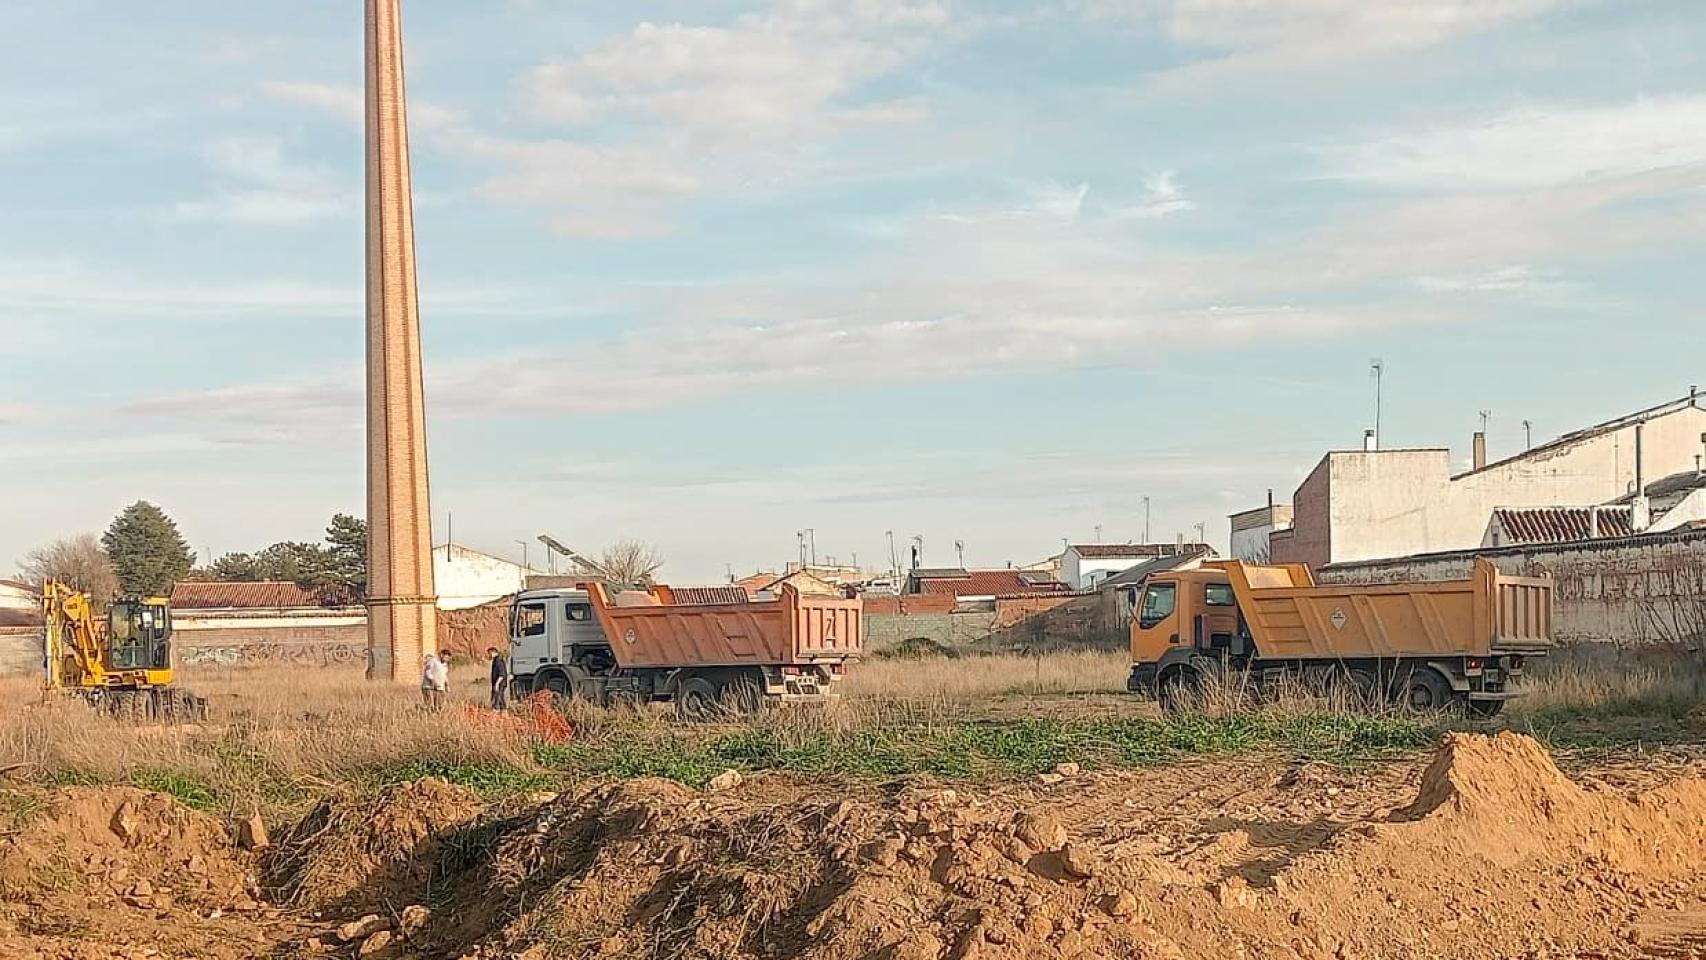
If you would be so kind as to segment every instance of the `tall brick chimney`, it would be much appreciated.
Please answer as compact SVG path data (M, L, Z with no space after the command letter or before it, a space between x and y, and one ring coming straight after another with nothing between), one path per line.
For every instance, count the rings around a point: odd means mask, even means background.
M401 29L401 0L366 0L366 185L369 591L368 614L370 678L412 682L418 678L424 654L437 651L436 597L433 575L425 421Z

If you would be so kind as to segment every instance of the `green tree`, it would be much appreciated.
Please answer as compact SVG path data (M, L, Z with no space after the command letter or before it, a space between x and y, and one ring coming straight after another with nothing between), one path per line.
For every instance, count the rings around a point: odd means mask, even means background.
M247 553L226 553L215 560L208 571L212 580L231 582L252 582L262 579L259 564L254 556Z
M254 580L288 581L305 586L310 585L326 566L325 549L317 544L288 541L274 544L257 553L254 558Z
M174 521L157 506L146 501L138 501L125 509L112 523L102 540L121 589L126 594L140 596L166 595L173 585L187 575L193 566L193 554Z
M323 552L324 567L321 586L323 590L336 597L322 596L322 599L335 599L350 603L358 602L367 596L367 562L368 530L365 520L346 514L334 514L326 532L326 547Z

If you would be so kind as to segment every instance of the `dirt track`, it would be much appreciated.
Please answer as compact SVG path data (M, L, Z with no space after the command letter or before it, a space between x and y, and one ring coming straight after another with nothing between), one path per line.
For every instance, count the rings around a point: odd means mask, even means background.
M1259 759L1210 762L1141 773L1065 774L1058 781L972 789L915 781L841 790L770 776L702 795L663 781L634 781L485 810L459 788L431 780L325 803L258 860L234 849L221 824L136 790L62 790L0 848L0 956L26 958L355 956L364 941L376 957L733 957L913 960L1017 960L1021 958L1706 957L1706 760L1678 754L1591 766L1566 779L1532 740L1454 735L1434 759L1353 771ZM341 942L337 927L371 914L390 934Z

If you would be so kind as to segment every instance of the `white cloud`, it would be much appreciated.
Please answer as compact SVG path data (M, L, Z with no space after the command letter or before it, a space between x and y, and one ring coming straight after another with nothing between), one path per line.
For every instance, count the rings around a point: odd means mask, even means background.
M1424 290L1448 293L1520 293L1546 291L1562 289L1565 285L1558 279L1556 271L1542 271L1528 265L1511 265L1474 273L1446 275L1423 275L1413 278L1414 284Z
M785 136L839 121L841 112L869 109L842 102L864 82L892 71L921 49L928 34L948 23L947 7L940 3L876 0L849 4L787 0L763 12L745 15L721 26L643 23L630 32L572 58L548 62L531 70L522 84L528 108L543 119L579 124L616 114L626 120L643 115L705 141Z
M0 404L0 426L22 424L34 421L40 416L40 411L33 407L22 404Z
M106 312L119 309L126 315L226 316L236 314L347 316L361 310L361 291L355 287L341 287L288 281L184 282L139 278L91 269L78 261L65 259L0 260L0 315L56 311L85 311Z
M1641 99L1615 105L1551 105L1533 106L1420 130L1395 132L1327 153L1331 175L1377 186L1411 189L1506 190L1554 186L1580 181L1628 176L1657 170L1706 164L1706 93Z
M1158 219L1195 209L1196 204L1186 196L1178 185L1173 171L1165 171L1147 179L1145 183L1145 195L1139 203L1115 210L1112 216L1116 219L1137 220Z
M1126 22L1143 30L1162 34L1174 43L1199 53L1202 58L1154 76L1155 87L1167 92L1196 94L1226 82L1285 83L1316 68L1425 48L1592 0L1068 0L1063 9L1092 20Z
M360 211L359 193L341 183L327 168L296 164L286 157L283 143L273 139L231 138L212 142L203 151L204 160L218 181L214 198L180 202L173 207L176 217L192 220L211 219L253 223L295 223L341 215L354 215Z

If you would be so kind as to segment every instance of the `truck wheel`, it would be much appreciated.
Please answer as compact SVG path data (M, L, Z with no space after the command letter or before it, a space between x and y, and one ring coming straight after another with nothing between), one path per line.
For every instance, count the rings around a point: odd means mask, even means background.
M675 708L677 717L683 721L697 722L707 720L714 716L718 708L717 688L707 679L697 676L691 676L680 681L675 695Z
M573 689L571 681L562 674L554 671L538 681L540 689L550 693L554 698L567 699L572 696Z
M1432 712L1446 709L1451 706L1456 696L1449 682L1435 668L1423 666L1415 668L1407 675L1401 688L1404 706L1415 712Z

